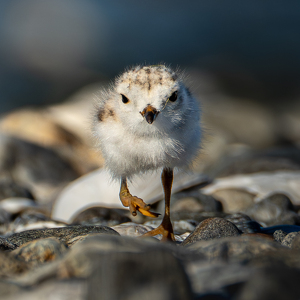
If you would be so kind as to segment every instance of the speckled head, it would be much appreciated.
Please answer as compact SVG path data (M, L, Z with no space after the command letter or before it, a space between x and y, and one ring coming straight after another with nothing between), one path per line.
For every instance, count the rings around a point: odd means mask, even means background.
M145 66L143 67L139 66L129 70L121 75L116 81L116 85L122 88L126 88L130 89L134 86L138 86L142 89L150 90L159 86L171 86L175 83L179 76L172 70L164 65L152 65L150 66Z
M172 96L182 100L187 91L182 82L180 73L176 73L170 68L164 65L151 65L149 66L139 66L126 71L116 79L115 87L121 101L119 101L119 108L129 116L133 112L138 112L148 124L153 124L156 117L161 116L160 112L164 110L168 106L167 110L179 108L181 100L167 106L168 101ZM137 119L138 122L142 122L142 119Z

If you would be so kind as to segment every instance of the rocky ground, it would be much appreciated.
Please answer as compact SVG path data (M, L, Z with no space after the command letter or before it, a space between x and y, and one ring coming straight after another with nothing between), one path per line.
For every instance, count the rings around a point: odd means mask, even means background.
M300 152L297 146L299 139L298 133L295 129L298 123L297 110L293 108L290 112L282 112L281 119L284 126L279 124L279 118L257 104L244 102L244 106L230 99L219 102L213 97L206 102L204 96L204 125L207 129L202 152L195 167L195 173L178 174L171 205L172 217L177 243L162 243L159 236L155 238L140 238L139 236L157 226L160 221L141 216L133 217L123 208L118 200L118 190L104 179L108 175L100 168L104 165L101 157L92 147L88 134L88 116L92 105L89 100L89 91L84 91L65 104L40 109L23 109L1 117L0 124L0 233L0 284L1 290L0 299L104 299L232 299L236 300L299 299L300 253ZM135 186L158 213L164 211L160 188L155 189L159 184L159 173L150 180ZM276 143L283 137L292 142L282 144ZM102 188L99 192L96 187L98 181ZM149 194L144 189L150 186Z

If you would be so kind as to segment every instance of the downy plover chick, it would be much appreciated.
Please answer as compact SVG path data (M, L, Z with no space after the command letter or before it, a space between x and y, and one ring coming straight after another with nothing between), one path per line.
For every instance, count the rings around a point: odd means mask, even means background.
M120 180L121 185L119 194L122 204L130 209L133 216L139 212L146 216L157 217L156 213L150 211L150 207L141 199L130 194L126 181L136 175L153 170L162 169L161 177L165 199L165 213L161 225L157 228L145 234L144 236L153 236L161 233L164 239L174 240L173 228L170 219L170 200L173 178L173 168L183 169L189 166L197 154L200 147L201 133L199 118L200 112L197 101L184 84L182 74L174 71L165 65L151 65L149 66L138 66L124 72L121 76L117 77L110 89L100 92L97 100L93 123L93 132L104 157L106 166L114 178Z

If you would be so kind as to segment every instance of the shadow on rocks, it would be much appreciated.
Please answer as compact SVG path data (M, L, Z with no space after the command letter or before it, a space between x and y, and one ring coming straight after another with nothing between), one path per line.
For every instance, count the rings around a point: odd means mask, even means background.
M299 280L300 276L300 271L296 269L289 268L285 266L279 265L273 265L275 266L266 267L261 269L257 269L249 281L247 281L240 293L236 298L236 300L264 300L283 299L296 300L300 298Z
M191 289L186 273L178 260L168 251L164 249L152 249L143 253L108 253L104 255L99 255L94 262L95 266L94 270L89 280L87 300L107 300L124 299L139 300L137 299L150 300L154 299L161 300L170 300L193 299L193 295Z

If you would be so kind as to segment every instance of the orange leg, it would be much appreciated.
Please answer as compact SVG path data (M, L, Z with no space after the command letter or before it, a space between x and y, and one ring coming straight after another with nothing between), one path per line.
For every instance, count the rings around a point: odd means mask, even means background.
M168 240L175 241L172 224L170 218L170 204L171 192L173 180L173 170L168 168L164 168L161 175L162 183L164 191L165 199L165 213L161 224L156 228L144 234L143 237L150 236L154 236L160 234L162 234L163 238L161 239L164 241Z
M125 207L129 207L130 211L133 216L136 216L138 211L144 215L146 216L153 217L157 217L160 215L159 214L152 212L149 211L151 207L148 205L141 199L135 196L132 196L128 189L126 177L122 177L121 182L120 192L119 196L122 203Z

